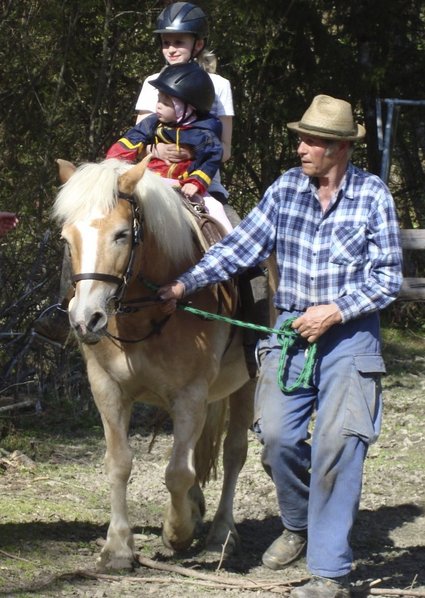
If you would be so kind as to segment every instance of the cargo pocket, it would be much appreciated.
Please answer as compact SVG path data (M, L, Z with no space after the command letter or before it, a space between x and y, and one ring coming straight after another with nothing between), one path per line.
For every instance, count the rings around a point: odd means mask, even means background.
M380 430L380 424L382 408L381 401L381 377L386 371L382 356L374 354L375 355L358 355L353 357L353 363L351 375L350 388L348 393L344 419L343 430L344 435L353 435L358 436L364 440L369 444L374 442L378 437Z
M277 384L277 377L279 358L279 351L273 351L271 345L266 340L260 342L264 348L263 361L267 361L266 367L261 367L256 387L254 401L254 413L252 429L260 442L264 445L264 440L262 430L262 422L263 412L265 408L264 404L270 394L276 392Z

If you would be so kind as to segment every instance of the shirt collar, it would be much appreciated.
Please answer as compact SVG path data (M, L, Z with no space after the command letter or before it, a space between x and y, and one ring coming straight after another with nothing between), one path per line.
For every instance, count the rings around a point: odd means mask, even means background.
M338 193L342 190L345 197L349 199L354 199L355 194L354 189L354 168L353 163L349 162L343 179L340 187ZM315 181L312 177L305 176L302 182L300 191L303 193L311 191L311 189L317 190L317 185Z

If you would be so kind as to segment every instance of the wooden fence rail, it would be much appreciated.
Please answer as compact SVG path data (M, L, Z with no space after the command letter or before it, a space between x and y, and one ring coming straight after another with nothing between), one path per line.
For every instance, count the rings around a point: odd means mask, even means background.
M425 278L415 277L404 277L402 288L398 298L398 300L407 301L425 301ZM401 229L401 235L402 245L404 250L425 250L425 229Z

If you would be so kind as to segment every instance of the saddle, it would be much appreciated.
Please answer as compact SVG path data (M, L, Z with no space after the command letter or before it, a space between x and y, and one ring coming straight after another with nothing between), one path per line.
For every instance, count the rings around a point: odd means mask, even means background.
M221 223L216 219L208 214L203 197L198 195L193 196L190 200L181 193L183 203L194 221L195 241L198 248L203 255L213 245L217 242L221 241L227 233ZM218 315L224 311L231 316L235 315L239 306L239 293L237 280L233 279L215 285L214 290L218 304Z

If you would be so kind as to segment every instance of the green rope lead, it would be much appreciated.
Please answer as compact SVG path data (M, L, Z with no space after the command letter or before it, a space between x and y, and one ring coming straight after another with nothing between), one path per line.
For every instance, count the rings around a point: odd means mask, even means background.
M286 320L279 329L275 329L238 320L201 310L184 303L178 303L177 307L182 310L210 320L216 320L262 332L276 334L279 343L281 347L278 372L278 381L280 390L285 393L289 393L301 387L308 388L312 377L317 350L317 343L312 343L306 351L306 357L303 368L295 382L291 386L286 386L283 381L287 360L288 351L298 337L298 333L290 327L292 323L296 318L294 317ZM144 280L145 285L152 290L156 291L158 286L148 281Z
M237 320L224 316L207 312L179 302L178 308L204 318L208 319L222 321L234 325L268 333L276 333L281 349L278 372L278 381L280 390L285 393L289 393L301 387L308 388L312 377L317 350L316 342L311 344L306 353L306 357L303 368L295 382L291 386L286 386L283 381L287 360L288 349L294 344L298 336L297 332L291 328L291 324L297 318L291 318L285 321L279 329L276 329Z

